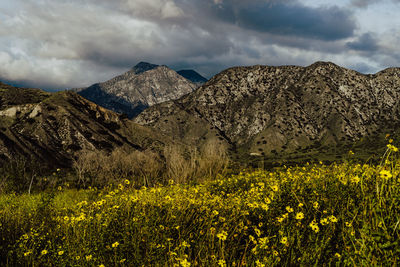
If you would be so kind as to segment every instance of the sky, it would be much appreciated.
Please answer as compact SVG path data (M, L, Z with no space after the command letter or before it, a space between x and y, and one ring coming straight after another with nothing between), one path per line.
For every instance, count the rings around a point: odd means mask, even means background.
M0 5L0 80L14 85L52 90L85 87L97 82L102 82L127 71L141 61L168 66L176 70L193 68L208 79L228 67L250 65L294 65L307 66L316 61L330 61L342 66L364 73L374 73L388 67L400 67L400 0L339 0L333 1L317 0L105 0L1 0Z

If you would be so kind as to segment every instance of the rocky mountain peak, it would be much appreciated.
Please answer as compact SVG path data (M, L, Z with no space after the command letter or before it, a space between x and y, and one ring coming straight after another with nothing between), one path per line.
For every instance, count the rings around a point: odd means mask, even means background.
M197 85L186 79L173 70L164 65L159 66L154 64L144 62L140 62L131 70L123 74L113 78L103 83L95 84L78 92L82 96L91 101L101 106L119 113L125 113L130 119L136 116L145 109L152 105L170 100L178 99L180 97L191 92L197 88Z
M160 65L153 64L146 62L140 62L132 68L135 74L139 74L153 69L158 67Z

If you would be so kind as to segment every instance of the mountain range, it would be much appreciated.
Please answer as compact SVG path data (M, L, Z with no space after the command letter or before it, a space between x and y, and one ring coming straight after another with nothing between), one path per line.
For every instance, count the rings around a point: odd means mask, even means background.
M145 109L153 105L178 98L193 91L207 80L199 74L193 70L184 70L176 72L164 65L161 66L145 62L140 62L129 71L110 80L102 83L97 83L87 88L78 90L78 94L95 103L103 107L114 111L120 113L126 114L129 118L133 118Z
M384 145L386 134L398 135L400 127L400 68L389 68L375 74L365 75L329 62L317 62L307 67L291 66L254 66L229 68L198 87L184 76L191 72L185 72L181 75L165 66L159 66L141 62L128 72L109 81L79 91L79 95L72 91L49 93L36 89L17 88L0 83L0 158L4 161L16 156L30 157L50 166L60 162L65 166L69 166L80 150L111 151L120 147L130 150L151 150L161 154L165 146L172 144L199 149L210 140L217 140L228 147L231 159L236 162L300 162L312 159L329 160L340 158L351 149L364 154L366 159L377 152L377 148ZM121 99L131 104L121 105ZM128 114L133 120L119 113ZM120 112L116 113L105 108Z
M343 68L329 62L317 62L307 67L291 66L272 67L268 66L234 67L226 70L215 76L196 91L177 100L169 101L149 108L133 120L137 123L154 128L158 131L192 145L196 145L213 131L218 131L217 137L230 144L237 157L249 160L249 155L263 158L304 158L317 153L321 157L337 157L369 138L382 139L383 134L396 132L400 125L400 111L399 107L400 91L400 68L390 68L372 75L365 75L352 70Z

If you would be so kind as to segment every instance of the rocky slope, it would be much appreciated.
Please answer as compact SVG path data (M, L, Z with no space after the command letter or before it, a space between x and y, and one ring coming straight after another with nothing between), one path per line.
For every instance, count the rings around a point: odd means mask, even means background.
M138 125L116 113L105 109L87 100L73 92L47 93L37 89L27 89L17 88L0 83L0 165L13 158L19 157L30 158L42 164L50 166L70 166L72 160L80 150L103 151L111 151L121 146L127 150L140 150L153 149L161 151L161 147L170 140L170 139L153 132L145 127Z
M364 75L352 70L346 69L329 62L317 62L307 67L289 66L274 67L264 66L238 67L227 69L214 77L196 91L178 100L160 104L147 109L134 120L143 125L150 126L166 134L175 136L178 131L182 140L195 143L200 139L213 135L231 144L233 149L245 155L272 157L286 154L294 157L315 150L334 155L337 147L349 145L369 137L396 131L400 124L400 111L399 107L400 91L400 69L393 68L387 69L373 75ZM204 132L194 134L193 129L199 128L195 122L205 124L200 127ZM216 132L211 134L210 129Z
M82 96L101 106L119 113L124 113L130 118L134 117L148 107L159 103L178 98L193 91L197 86L171 69L166 66L160 66L144 62L141 62L129 71L106 82L95 84L85 89L78 90L78 93Z

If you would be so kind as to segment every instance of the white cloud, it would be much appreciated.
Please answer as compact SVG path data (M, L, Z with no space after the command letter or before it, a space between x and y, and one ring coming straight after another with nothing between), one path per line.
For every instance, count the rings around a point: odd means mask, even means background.
M182 9L177 6L173 0L124 0L125 6L129 9L132 14L142 16L148 17L165 19L172 18L177 18L182 17L184 13Z

